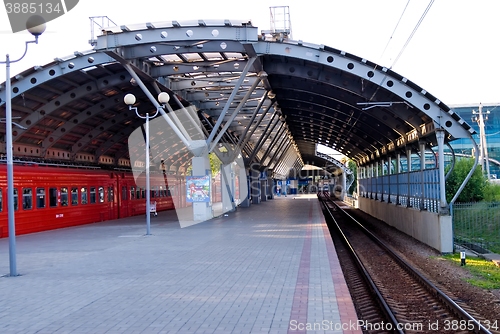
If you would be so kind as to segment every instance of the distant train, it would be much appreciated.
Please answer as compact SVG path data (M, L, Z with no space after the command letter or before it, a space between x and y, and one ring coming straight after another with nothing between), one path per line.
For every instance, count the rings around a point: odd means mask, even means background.
M14 200L16 235L24 234L127 217L146 213L146 195L145 178L143 173L135 182L132 172L61 166L47 166L35 164L14 165ZM184 176L167 176L160 172L152 172L150 178L151 182L151 201L156 201L156 210L160 211L189 206L186 202L186 184ZM0 238L8 236L7 190L6 165L2 164L0 168ZM213 201L220 201L220 188L216 180L212 189Z

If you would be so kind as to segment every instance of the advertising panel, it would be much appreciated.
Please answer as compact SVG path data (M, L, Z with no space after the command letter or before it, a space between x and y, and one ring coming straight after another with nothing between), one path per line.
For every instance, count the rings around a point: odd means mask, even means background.
M210 202L210 175L204 176L186 176L187 188L186 186L187 194L187 202Z

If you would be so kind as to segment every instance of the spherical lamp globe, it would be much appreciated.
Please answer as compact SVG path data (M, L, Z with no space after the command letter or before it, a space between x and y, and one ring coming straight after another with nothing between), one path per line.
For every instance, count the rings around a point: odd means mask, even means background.
M130 106L136 103L136 98L132 93L131 95L130 93L125 95L124 100L125 104Z
M158 101L162 104L167 104L169 102L170 98L169 94L165 92L161 92L158 96Z

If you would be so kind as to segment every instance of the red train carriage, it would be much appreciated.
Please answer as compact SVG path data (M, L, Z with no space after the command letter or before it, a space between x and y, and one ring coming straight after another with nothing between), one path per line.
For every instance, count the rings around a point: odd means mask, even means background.
M16 235L23 234L108 220L146 213L145 176L141 175L136 182L132 173L83 168L79 169L61 166L57 167L51 167L35 165L15 165L14 170ZM151 201L157 201L157 211L173 209L174 205L172 195L180 195L185 193L185 184L184 177L177 177L169 176L170 185L163 173L151 173ZM6 165L0 165L0 237L8 237ZM185 206L185 196L174 196L177 200L176 207Z

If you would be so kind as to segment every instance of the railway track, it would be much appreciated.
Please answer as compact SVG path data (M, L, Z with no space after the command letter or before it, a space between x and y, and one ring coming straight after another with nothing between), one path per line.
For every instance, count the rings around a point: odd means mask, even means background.
M475 318L450 298L419 273L384 243L364 227L337 204L327 196L320 195L319 199L323 206L328 225L341 262L342 268L365 333L492 333L489 329L490 324Z

